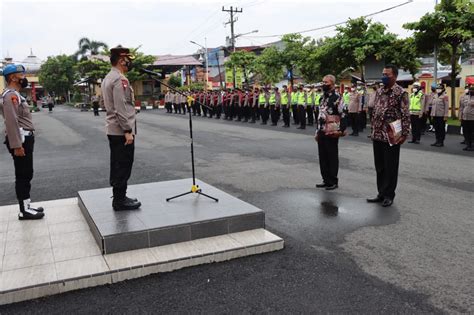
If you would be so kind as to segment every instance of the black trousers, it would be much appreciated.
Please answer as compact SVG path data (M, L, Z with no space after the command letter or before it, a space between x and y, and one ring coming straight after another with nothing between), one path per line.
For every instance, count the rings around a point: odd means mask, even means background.
M267 123L267 122L269 118L269 108L264 105L260 105L260 110L259 110L261 118L263 123Z
M123 199L126 195L127 187L127 183L130 177L134 160L134 156L135 142L130 145L125 145L125 136L108 135L110 151L110 184L113 188L113 197L118 200Z
M169 102L168 101L165 105L165 107L167 111L167 113L171 113L172 111L172 104Z
M471 147L470 148L474 147L474 120L463 120L463 132L465 139L467 147Z
M307 117L308 121L308 125L313 125L314 123L314 113L313 106L306 106Z
M290 126L290 118L289 105L282 105L282 109L283 121L285 126Z
M6 146L13 158L15 171L15 188L17 199L20 201L22 201L30 198L31 182L33 175L33 159L34 143L35 141L34 136L27 136L22 146L25 152L25 157L18 157L14 155L14 150L10 148L8 142L8 138L5 141Z
M272 124L277 124L279 120L280 114L280 108L275 105L271 105L270 108L270 112Z
M298 109L299 119L300 127L305 128L306 126L306 109L304 105L298 105Z
M248 106L243 106L242 109L242 113L244 120L244 122L248 122L248 121L251 117L251 108Z
M250 109L250 118L252 122L255 122L257 118L258 109L257 106L252 106Z
M300 118L299 120L298 105L294 104L292 105L291 106L293 116L293 120L294 124L299 124Z
M362 131L366 128L367 122L367 112L364 110L359 113L358 121L359 119L359 130Z
M439 143L444 143L446 131L445 128L445 124L444 117L433 117L433 124L435 131L436 142Z
M183 112L184 115L186 112L187 104L185 103L181 103L181 108Z
M99 106L98 102L94 102L93 104L93 108L94 116L99 116Z
M358 119L359 113L349 113L349 120L353 131L354 132L352 133L357 135L359 132L359 121Z
M216 118L219 119L220 119L222 111L222 104L218 104L216 107Z
M422 125L421 127L422 121L422 120L419 116L419 115L414 114L416 115L410 115L411 125L412 140L418 140L418 142L421 138L421 131Z
M324 182L328 185L338 185L338 170L339 166L338 149L338 144L339 138L328 137L320 133L318 144L318 150L320 169L321 174Z
M374 161L376 173L378 196L384 198L389 198L393 200L395 196L395 191L397 186L399 166L400 149L400 145L390 146L388 143L379 141L373 141Z
M180 104L174 103L176 104L173 104L175 114L179 113L177 112L181 113L181 108Z

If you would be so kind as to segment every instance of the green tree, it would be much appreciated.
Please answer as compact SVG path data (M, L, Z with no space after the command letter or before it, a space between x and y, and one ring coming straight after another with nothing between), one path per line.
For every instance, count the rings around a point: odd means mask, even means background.
M407 71L411 74L414 80L416 74L421 67L421 63L419 59L420 55L415 44L415 39L412 37L407 37L409 38L395 40L391 45L387 47L385 54L386 63L394 64L405 71Z
M263 83L266 84L276 83L280 81L284 74L283 68L280 57L281 56L278 50L274 47L268 47L256 58L255 65L255 73L259 75Z
M231 68L233 67L242 69L245 83L246 87L249 85L248 78L255 70L256 62L256 57L255 53L242 50L243 51L239 51L233 52L230 56L229 60L225 62L224 66Z
M75 69L81 78L87 78L91 84L98 84L99 80L104 78L110 70L111 65L107 62L97 59L87 59L77 63L75 66Z
M304 37L300 34L285 34L282 38L282 40L284 47L279 54L281 64L283 65L290 74L290 83L292 87L294 83L294 73L298 65L300 65L303 60L305 60L309 51L305 46L311 39L308 37Z
M172 87L176 88L181 87L182 83L180 78L174 75L170 75L169 79L168 80L168 84Z
M450 82L451 90L451 107L455 109L455 92L456 78L460 71L458 63L459 58L462 52L461 46L474 37L474 4L468 0L443 0L435 8L434 12L428 13L421 17L419 21L405 24L405 28L414 31L415 42L419 51L426 53L432 53L435 46L440 48L440 53L441 59L449 58L449 62L451 65ZM454 119L457 115L453 109L451 115Z
M154 56L150 55L146 55L143 53L138 51L139 47L137 48L130 49L130 51L134 56L135 54L135 58L133 61L133 67L131 71L127 72L126 76L131 83L138 81L144 80L148 78L149 77L145 74L140 73L138 69L143 68L145 68L154 62L156 58Z
M79 40L78 45L79 49L78 50L75 54L77 60L81 60L86 59L88 55L98 55L101 51L102 47L103 51L107 51L108 47L106 43L99 41L92 40L88 38L84 37Z
M346 25L337 27L337 34L334 38L333 47L337 57L338 62L342 62L343 68L350 67L359 70L364 80L364 65L369 57L374 57L378 60L383 59L386 52L386 48L390 46L396 39L396 35L392 33L387 32L385 25L378 23L374 23L369 19L362 18L350 19Z
M72 90L73 85L77 77L75 70L75 61L74 56L60 55L59 56L49 57L41 66L39 73L39 80L46 90L65 97L65 99L68 99L69 91Z

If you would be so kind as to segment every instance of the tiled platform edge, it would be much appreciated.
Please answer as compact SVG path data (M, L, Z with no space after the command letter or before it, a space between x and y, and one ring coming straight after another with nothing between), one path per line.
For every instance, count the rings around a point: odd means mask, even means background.
M113 283L163 272L169 272L187 267L216 262L221 262L237 258L280 250L284 248L284 240L264 229L257 229L161 246L105 255L101 254L77 204L77 198L41 203L49 209L45 220L24 223L16 219L16 206L0 207L0 257L2 258L0 266L0 304L8 304L90 287ZM32 249L27 245L36 240L42 249ZM64 216L66 210L68 215Z

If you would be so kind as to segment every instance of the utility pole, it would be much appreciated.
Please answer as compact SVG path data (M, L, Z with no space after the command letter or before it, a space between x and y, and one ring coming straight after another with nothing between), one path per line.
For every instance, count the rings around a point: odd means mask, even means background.
M237 19L234 19L234 14L237 13L242 13L243 11L242 9L234 8L232 7L234 6L230 6L230 9L226 9L222 6L222 11L225 12L229 12L230 14L230 20L225 24L230 24L231 26L231 51L235 53L235 42L234 27L234 23L237 22ZM234 90L236 86L235 69L235 65L233 68L233 84Z

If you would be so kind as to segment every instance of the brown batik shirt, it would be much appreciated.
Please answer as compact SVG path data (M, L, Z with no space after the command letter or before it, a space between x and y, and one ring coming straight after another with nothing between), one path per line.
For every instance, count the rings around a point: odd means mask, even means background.
M410 124L409 103L408 94L402 87L396 84L388 90L381 88L376 92L374 104L374 111L372 123L372 140L386 142L388 141L387 131L390 123L400 119L402 126L402 136L407 137L410 132Z

